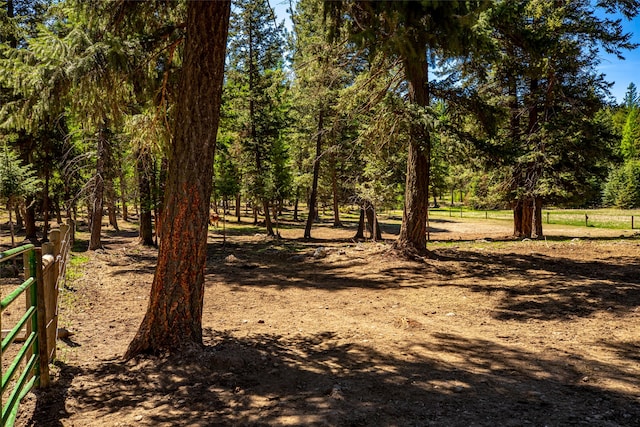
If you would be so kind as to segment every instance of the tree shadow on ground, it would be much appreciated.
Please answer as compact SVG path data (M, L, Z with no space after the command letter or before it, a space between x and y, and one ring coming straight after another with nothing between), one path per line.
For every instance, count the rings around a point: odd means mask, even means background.
M318 241L291 240L277 245L267 242L233 243L227 244L224 248L218 245L209 245L208 252L207 282L220 281L239 287L246 286L263 286L267 284L278 286L282 288L293 287L306 287L336 290L361 287L385 289L399 287L392 278L392 272L386 277L378 275L363 275L356 276L347 272L352 268L359 265L365 266L369 261L366 253L355 251L349 256L343 256L335 262L323 262L323 258L314 258L314 251L323 245ZM357 243L350 242L354 248L361 248ZM340 253L341 249L332 248L333 253ZM234 261L228 262L229 255L233 255Z
M87 252L89 247L89 240L83 239L79 239L76 237L73 242L72 251L72 252L79 253Z
M122 229L120 230L110 229L103 232L102 241L108 241L111 239L115 240L120 243L123 241L130 242L139 236L139 231L134 229Z
M428 243L435 244L445 242L453 242L462 244L477 243L513 243L522 242L543 241L547 243L578 242L580 241L609 242L625 240L638 240L636 235L629 236L622 235L617 237L611 236L594 236L580 237L561 235L547 236L537 239L523 238L512 235L504 235L500 237L470 238L461 238L461 234L455 234L456 238L438 238L441 236L432 236ZM449 230L436 230L431 233L449 233Z
M213 330L205 330L206 348L177 357L149 358L127 363L104 362L99 369L62 366L62 377L87 384L54 394L41 396L32 424L40 426L59 426L69 414L70 401L79 410L95 412L95 425L116 425L115 420L143 426L211 425L228 426L306 425L375 426L403 425L442 426L545 425L550 426L579 425L634 426L640 418L640 401L635 397L598 386L599 378L612 378L636 386L640 380L618 367L600 361L549 354L541 358L517 348L489 340L469 339L449 334L433 334L428 342L411 342L394 354L385 354L364 343L348 343L329 331L312 336L259 334L238 339ZM588 370L596 373L587 381L584 374Z
M234 243L222 248L216 245L209 245L208 282L220 282L228 284L237 290L245 286L264 286L312 288L334 291L360 287L369 289L416 288L433 286L458 287L477 292L502 295L492 314L500 320L558 320L589 316L598 311L623 314L640 305L640 276L633 257L608 256L595 260L578 260L541 254L485 253L481 251L458 249L439 249L433 252L438 261L429 263L404 262L399 264L385 259L384 255L371 264L371 254L364 251L358 252L358 245L337 252L345 255L336 255L328 261L314 258L312 253L315 243L297 241L295 248L282 245L277 247L269 243ZM231 253L243 262L229 263L224 260ZM356 266L368 267L356 275L352 270ZM473 279L473 284L459 282Z
M56 378L54 385L45 389L35 389L34 392L36 401L33 418L30 420L22 420L18 418L18 424L38 426L56 427L60 427L64 424L60 420L67 418L70 414L66 406L70 388L75 377L84 372L81 368L67 364L59 360L54 363L60 373Z
M535 253L525 254L490 254L467 250L439 250L437 256L440 261L455 263L455 271L453 281L440 286L454 286L489 294L499 293L503 295L494 313L494 317L501 320L516 320L525 321L529 319L549 320L556 319L570 319L576 317L587 317L598 311L606 311L614 313L624 314L640 305L640 278L635 257L603 256L597 260L578 260ZM477 279L477 284L456 284L455 281L467 278ZM523 281L528 283L523 286Z

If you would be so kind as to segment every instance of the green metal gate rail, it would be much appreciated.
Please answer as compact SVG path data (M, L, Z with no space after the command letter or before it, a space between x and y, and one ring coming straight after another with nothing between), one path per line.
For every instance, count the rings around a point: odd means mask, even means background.
M27 308L24 315L8 333L1 343L1 350L3 357L5 352L14 341L22 329L26 327L27 335L22 346L6 371L3 369L1 382L2 408L1 418L3 427L10 426L14 424L20 402L25 395L35 386L47 386L49 382L48 361L46 354L46 338L41 324L44 317L44 304L38 304L42 299L43 288L41 260L42 256L40 249L31 244L28 244L0 253L0 263L22 254L24 258L26 280L0 302L2 312L21 295L27 293ZM17 374L18 377L6 402L4 396L12 380ZM19 372L22 360L26 360L24 369Z

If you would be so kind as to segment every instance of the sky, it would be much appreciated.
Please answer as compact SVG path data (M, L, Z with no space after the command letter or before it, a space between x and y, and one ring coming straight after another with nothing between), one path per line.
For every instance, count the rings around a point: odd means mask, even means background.
M605 74L607 81L613 83L611 90L611 94L618 103L622 102L628 85L633 82L640 88L640 47L632 51L626 51L622 53L626 60L619 60L615 55L608 55L602 52L601 57L601 63L598 68L601 73ZM289 6L289 0L269 0L279 21L284 19L286 28L291 31L291 22L287 9ZM633 21L628 21L623 18L622 23L625 31L633 34L632 39L633 42L640 44L640 17L636 17ZM295 0L291 0L291 3L295 4Z
M610 82L614 82L611 92L618 102L621 103L624 97L628 85L632 82L640 87L640 47L632 51L623 52L624 60L618 60L614 55L602 55L602 62L599 67L600 72L606 75L606 80ZM633 21L623 21L623 25L626 32L633 33L632 40L634 42L640 44L640 17L636 17Z

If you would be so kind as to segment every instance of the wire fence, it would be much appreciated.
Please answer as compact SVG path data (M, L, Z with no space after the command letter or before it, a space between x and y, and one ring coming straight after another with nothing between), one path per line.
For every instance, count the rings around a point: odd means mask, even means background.
M640 210L617 210L605 209L583 210L562 210L543 210L542 216L544 224L555 224L590 227L600 228L623 229L640 229ZM513 220L513 212L509 210L470 210L464 207L459 206L457 207L450 207L430 209L430 217L449 217L502 220Z

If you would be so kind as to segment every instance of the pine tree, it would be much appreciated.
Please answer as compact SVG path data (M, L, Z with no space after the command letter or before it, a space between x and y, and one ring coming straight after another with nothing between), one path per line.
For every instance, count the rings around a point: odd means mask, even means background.
M148 308L139 330L130 344L125 357L130 358L141 353L158 353L162 351L177 351L195 345L202 345L202 317L208 219L217 131L219 122L227 35L230 11L230 1L188 2L187 7L186 34L183 63L180 78L180 97L177 104L173 133L174 137L168 151L169 159L159 255Z
M0 154L0 197L6 202L6 206L9 213L9 218L11 237L11 245L15 247L15 237L14 226L12 220L12 213L15 207L28 196L36 194L40 187L40 183L33 168L29 165L23 165L17 154L5 144L3 150Z
M339 110L340 91L353 82L355 71L360 61L354 45L346 40L329 41L329 30L324 23L322 11L323 3L317 0L305 0L298 2L293 17L295 35L293 61L296 78L292 89L295 108L296 131L293 138L294 164L298 174L298 191L304 190L308 194L307 201L309 212L305 225L304 238L311 239L313 224L318 217L317 207L322 194L320 186L328 189L324 193L333 199L334 225L340 225L339 208L338 170L345 154L343 146L350 136L350 124L345 122L345 113ZM321 185L324 171L326 171L325 186Z
M603 199L606 204L624 208L633 208L640 207L640 182L638 178L640 174L640 110L639 99L635 84L631 83L627 90L621 112L626 111L626 118L622 131L622 138L619 146L622 157L622 162L613 166L603 192Z
M350 2L330 2L331 14L336 21L340 22L346 12L351 23L351 31L355 38L373 50L382 50L398 58L402 63L407 84L407 97L413 112L409 133L407 168L405 187L405 203L400 234L395 246L402 251L411 254L420 254L426 251L426 228L430 179L431 136L427 118L430 98L427 54L447 58L464 53L470 46L472 27L484 2L450 2L446 1L396 2L354 1Z
M620 148L624 159L640 159L640 107L632 105L629 109L622 135L622 139Z
M623 106L629 110L640 107L639 102L640 104L640 96L637 91L637 86L632 82L628 85L623 102Z
M100 26L90 27L83 14L63 3L52 5L47 12L47 18L23 39L20 46L6 49L2 61L4 73L0 73L0 80L5 85L13 88L18 97L4 104L0 114L5 127L13 129L44 141L39 147L47 161L44 165L50 164L56 132L69 126L68 120L78 119L79 134L95 142L95 173L89 184L91 188L90 201L91 236L90 249L101 248L102 210L105 205L114 213L114 197L113 182L116 177L114 128L122 116L122 108L131 98L131 86L123 83L123 71L129 64L136 46L106 31ZM45 188L43 193L45 222L45 234L48 221L49 192L47 187L52 171L48 168L43 169ZM112 225L118 225L112 218Z
M536 0L528 2L496 2L485 21L495 49L479 54L477 58L478 62L467 67L486 98L503 109L506 119L497 138L485 149L494 159L499 157L509 172L507 185L514 214L514 235L530 237L542 235L542 203L565 201L593 186L593 177L603 177L607 155L613 135L607 126L602 127L598 114L604 105L608 85L596 71L599 47L617 54L634 46L630 41L630 35L623 32L620 22L596 15L589 1L565 1L560 8L557 1ZM617 1L599 5L617 6ZM492 59L487 67L487 58Z
M243 178L247 186L248 194L254 204L254 209L258 206L262 207L268 236L274 236L270 212L270 204L275 195L277 185L274 173L274 150L282 137L282 131L285 126L286 111L283 107L285 86L282 49L284 41L282 24L275 23L273 12L266 0L255 1L243 0L235 3L230 25L228 87L236 89L236 99L232 100L238 118L237 131L247 159Z

